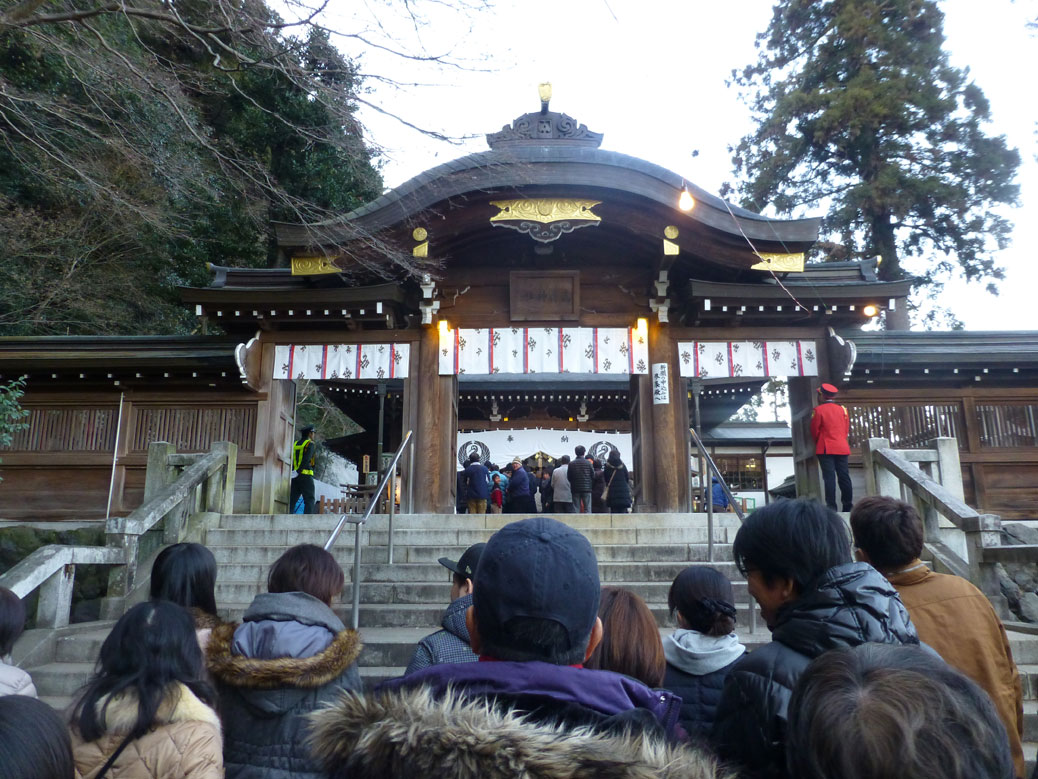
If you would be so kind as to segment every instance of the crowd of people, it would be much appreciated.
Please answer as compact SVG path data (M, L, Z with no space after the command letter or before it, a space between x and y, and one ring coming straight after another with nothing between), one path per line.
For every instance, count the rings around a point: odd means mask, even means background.
M151 599L125 612L101 647L97 668L64 720L37 700L25 672L0 671L0 779L264 779L429 776L460 777L638 777L860 779L940 776L949 779L1022 779L1020 681L1004 630L987 600L966 581L934 573L920 561L923 522L911 506L887 497L859 500L851 515L852 538L842 517L814 500L777 501L750 514L734 538L733 557L771 633L771 641L749 651L735 632L738 614L731 581L714 567L693 564L680 572L669 587L668 606L675 630L662 638L655 615L634 592L601 584L595 550L582 533L550 517L533 516L510 523L444 566L452 576L443 628L419 641L405 674L364 693L357 667L362 636L343 625L333 609L346 577L332 555L313 545L291 547L269 569L266 592L257 595L238 624L218 620L213 596L217 569L211 551L195 543L166 548L153 565ZM0 591L0 650L8 652L26 617L18 599ZM572 504L584 506L589 493L570 482Z
M612 449L604 462L587 453L585 447L576 445L572 459L568 454L560 457L551 468L547 466L529 471L519 458L502 468L493 463L483 464L478 453L471 453L464 469L458 472L456 506L459 513L557 514L562 513L627 513L633 505L631 476L617 449Z

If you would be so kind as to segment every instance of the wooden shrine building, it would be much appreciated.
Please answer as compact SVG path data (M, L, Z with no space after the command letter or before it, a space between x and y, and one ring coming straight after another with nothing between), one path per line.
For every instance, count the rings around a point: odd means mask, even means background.
M709 430L725 420L772 376L789 377L798 490L816 494L817 470L802 434L819 382L844 382L865 409L884 402L880 387L861 377L868 351L849 342L891 343L859 329L880 311L904 306L911 282L878 282L873 262L804 263L817 234L819 219L778 220L751 213L686 183L680 175L634 157L601 148L602 136L544 104L487 137L489 149L433 168L334 222L311 226L276 225L283 266L266 270L214 268L211 286L181 291L203 322L226 335L167 341L177 347L160 356L161 339L55 339L0 339L0 379L29 374L30 428L1 454L0 519L104 511L115 454L115 513L134 507L147 442L177 435L186 448L239 436L236 506L256 512L285 511L297 379L309 379L368 430L367 448L382 408L385 452L395 449L407 429L416 439L402 463L401 511L453 512L461 431L546 428L562 431L616 431L631 435L625 460L634 474L640 511L679 511L690 506L690 424ZM103 414L106 433L86 441L46 433L52 411L74 416L89 409ZM50 478L79 469L81 500L60 512L60 499L24 473L57 461ZM1034 367L1016 374L1022 388L1012 401L1036 403ZM977 498L999 494L989 480L977 479ZM124 361L89 350L88 343L105 344ZM111 429L122 397L121 433ZM1038 490L1038 462L1029 481Z

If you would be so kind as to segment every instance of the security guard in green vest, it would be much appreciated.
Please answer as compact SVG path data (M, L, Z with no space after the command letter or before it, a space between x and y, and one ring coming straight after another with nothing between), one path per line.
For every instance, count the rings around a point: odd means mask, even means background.
M301 513L310 514L314 513L315 501L314 469L317 447L315 441L315 430L313 425L307 425L300 430L300 436L293 446L292 460L293 468L297 473L291 482L290 512L295 513ZM302 499L302 512L298 511L296 506Z

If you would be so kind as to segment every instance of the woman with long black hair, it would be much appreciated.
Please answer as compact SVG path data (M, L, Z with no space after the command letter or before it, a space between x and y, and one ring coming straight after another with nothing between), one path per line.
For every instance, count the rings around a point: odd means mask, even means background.
M72 714L71 731L76 772L79 779L223 779L221 724L214 708L216 694L206 680L202 654L191 617L183 608L165 601L153 601L135 605L118 621L101 648L98 669L81 694Z
M213 628L220 624L215 601L215 585L217 573L217 563L212 551L201 544L185 542L168 546L157 555L152 567L150 586L150 600L165 600L176 604L188 610L194 622L199 643L204 653Z

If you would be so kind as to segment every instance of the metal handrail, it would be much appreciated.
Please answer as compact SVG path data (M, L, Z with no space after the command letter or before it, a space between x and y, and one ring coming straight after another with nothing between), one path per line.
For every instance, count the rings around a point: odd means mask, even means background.
M388 537L388 563L393 564L393 520L395 505L395 477L396 467L405 449L411 440L413 431L408 430L381 478L364 515L359 519L351 518L356 515L343 514L324 546L325 551L330 550L347 523L354 524L355 528L351 627L358 629L359 623L360 576L361 552L361 527L368 520L387 485L387 482L393 482L394 488L390 496L390 503Z
M741 522L745 521L745 516L736 501L724 478L693 427L690 427L690 432L699 452L705 459L708 465L708 470L715 475L725 494L729 504L734 510ZM707 508L708 550L708 561L712 563L714 558L713 547L714 542L713 535L713 505L710 493L704 492ZM750 614L750 624L751 632L756 632L756 611L752 596L747 595ZM707 488L712 492L712 486Z

